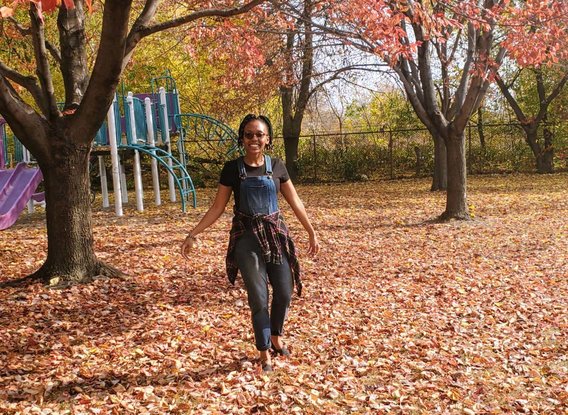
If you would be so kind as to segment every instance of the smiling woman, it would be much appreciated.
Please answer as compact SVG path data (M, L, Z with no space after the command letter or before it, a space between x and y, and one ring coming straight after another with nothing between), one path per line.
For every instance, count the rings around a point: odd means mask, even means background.
M251 165L259 160L252 160L253 157L258 157L263 155L258 153L257 148L252 146L261 146L260 153L264 150L265 146L269 151L272 147L272 138L273 134L271 122L266 116L261 115L257 116L253 114L248 114L240 124L238 136L238 142L240 146L244 146L247 161L251 161Z
M275 355L287 356L291 355L282 340L284 322L287 316L294 284L300 296L302 287L299 266L294 246L278 206L278 191L282 194L309 235L309 254L314 255L319 251L319 243L304 206L290 179L284 163L265 154L265 150L272 146L272 125L266 116L249 114L241 122L238 135L239 145L243 147L245 155L226 163L222 171L216 197L212 205L200 221L187 236L181 247L182 255L187 259L196 245L196 236L215 222L223 213L232 192L235 199L233 223L226 260L228 278L232 284L240 272L246 286L257 350L259 351L262 370L266 372L272 371L270 349ZM273 290L270 312L268 306L270 284Z

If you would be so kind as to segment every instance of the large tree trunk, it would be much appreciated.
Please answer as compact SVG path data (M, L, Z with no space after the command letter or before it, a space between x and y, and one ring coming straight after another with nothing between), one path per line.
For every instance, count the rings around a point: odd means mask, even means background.
M297 125L297 121L294 119L286 119L285 117L283 124L283 131L285 150L286 166L291 179L295 181L298 177L299 170L298 165L298 159L299 137L301 129L301 126Z
M62 286L91 281L98 276L118 276L120 272L98 260L94 254L90 203L89 198L90 184L88 170L90 147L76 144L70 139L59 137L52 141L52 152L55 156L49 164L38 160L44 177L48 244L48 252L46 262L31 277L51 286Z
M446 220L455 219L466 220L470 218L468 210L466 193L467 183L466 157L465 150L465 136L463 132L451 132L446 141L448 177L448 183L446 205L446 210L440 217L441 220Z
M539 159L537 159L537 172L546 174L549 173L553 173L554 169L554 153L553 138L553 134L550 130L546 124L544 124L543 127L544 147Z
M550 149L546 149L537 157L536 162L537 172L543 174L549 174L554 172L553 161L553 151L550 147Z
M285 51L289 65L285 75L283 84L280 88L282 102L283 124L283 134L285 147L286 165L289 174L292 180L296 180L299 172L298 165L298 148L302 122L307 105L311 95L310 87L313 74L314 59L312 26L311 19L315 3L311 0L304 0L303 4L304 8L300 22L304 27L304 34L303 39L298 38L297 41L301 55L301 74L298 84L295 84L294 52L297 34L296 29L289 31L286 35Z
M535 158L536 168L538 173L553 173L553 153L552 138L550 132L544 134L545 138L544 147L541 147L538 141L538 127L536 126L529 128L525 128L526 140Z
M438 191L447 189L448 177L447 154L446 145L443 139L439 136L433 135L434 145L434 167L433 178L432 182L431 191Z

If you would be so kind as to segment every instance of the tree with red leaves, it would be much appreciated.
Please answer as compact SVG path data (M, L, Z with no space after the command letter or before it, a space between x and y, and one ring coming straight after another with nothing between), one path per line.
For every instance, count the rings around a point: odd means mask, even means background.
M4 6L0 10L3 19L7 19L31 42L35 67L33 75L25 73L25 69L12 67L0 61L0 113L18 138L35 157L43 173L45 185L48 251L45 263L26 280L40 280L46 284L63 286L81 282L87 282L98 276L116 276L120 272L95 256L90 209L88 163L92 141L104 120L123 71L141 40L154 33L208 19L210 23L259 10L263 0L237 1L224 0L176 2L180 12L174 19L157 19L160 7L168 7L168 3L155 0L146 0L140 5L128 0L107 0L102 7L102 27L98 36L98 48L94 64L88 63L87 50L92 41L87 39L85 6L91 8L90 0L49 0L33 1L19 0L16 7L28 9L29 27L15 18L24 15ZM50 41L46 28L47 12L57 12L57 29L59 49L53 47L58 43ZM65 90L64 109L58 108L53 79L55 71L60 71Z
M447 187L446 209L439 219L468 219L467 178L464 131L471 117L479 107L504 58L508 55L522 65L538 65L557 62L566 52L566 36L560 36L567 22L568 4L561 0L542 1L532 0L517 2L508 0L458 1L440 0L429 2L418 0L348 0L320 5L329 9L330 21L335 23L321 28L332 32L349 44L374 54L389 64L398 77L417 115L430 132L435 142L435 168L432 190L442 189Z
M511 62L505 70L501 70L496 78L497 85L513 111L525 134L525 139L534 156L537 173L552 173L554 169L554 151L553 134L548 124L549 110L554 100L559 97L568 80L568 18L568 4L564 2L540 2L532 1L526 3L525 7L513 10L508 19L508 25L517 29L509 32L505 42L508 48ZM516 91L525 74L533 78L531 91L526 88L523 93L532 95L536 104L532 112L522 105L523 98L526 102L526 96L517 96ZM542 141L538 136L542 129Z

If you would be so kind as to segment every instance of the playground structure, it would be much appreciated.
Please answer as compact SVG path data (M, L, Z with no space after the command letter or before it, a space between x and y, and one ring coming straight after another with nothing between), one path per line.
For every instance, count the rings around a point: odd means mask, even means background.
M116 216L123 216L123 204L128 202L128 196L125 163L127 156L133 154L133 168L136 209L140 212L144 210L142 171L142 156L150 157L154 203L159 206L161 202L159 175L160 166L168 172L169 201L176 202L178 193L184 213L189 203L196 207L196 191L191 177L187 171L190 160L194 166L209 162L218 163L237 152L237 135L231 128L219 121L205 115L180 112L179 97L174 79L167 72L165 76L151 79L151 92L136 94L129 92L116 97L108 112L106 120L97 133L93 143L92 154L98 162L103 209L110 206L105 157L110 155L115 211ZM33 201L43 201L43 195L34 192L42 179L40 169L27 167L31 160L30 154L14 136L9 146L5 128L5 121L0 118L0 230L12 226L27 202L30 212L33 208ZM15 169L5 170L6 166L18 163Z
M134 183L137 210L143 212L141 166L141 156L151 157L152 180L156 205L161 205L158 165L168 170L168 182L170 201L175 202L177 188L184 212L188 203L196 207L196 194L194 184L188 172L191 160L193 167L203 168L204 162L217 163L230 157L238 151L237 134L229 127L218 120L202 114L180 113L179 96L175 81L167 72L166 75L151 79L151 93L135 93L122 91L121 99L117 98L109 110L106 122L97 135L94 150L99 156L99 167L103 197L103 207L108 207L108 199L104 163L101 150L108 146L111 158L115 196L115 210L117 215L121 215L121 203L127 202L127 194L118 190L126 187L124 168L119 161L117 153L129 150L134 152ZM122 105L124 116L120 118L120 104Z
M152 178L156 205L161 205L158 164L167 170L171 202L176 202L176 187L179 192L183 212L191 197L191 203L195 208L196 202L195 189L191 178L184 165L173 155L170 137L173 130L168 122L168 93L162 87L157 94L145 94L135 95L130 92L123 98L124 117L120 117L119 100L115 99L108 113L106 122L97 135L94 144L93 152L98 155L101 184L101 188L103 195L103 207L109 207L104 155L109 154L111 158L113 187L115 195L115 212L118 216L122 216L122 204L128 201L125 170L119 154L125 154L129 149L134 155L134 183L136 198L136 207L138 211L143 211L143 195L141 165L141 155L151 156Z

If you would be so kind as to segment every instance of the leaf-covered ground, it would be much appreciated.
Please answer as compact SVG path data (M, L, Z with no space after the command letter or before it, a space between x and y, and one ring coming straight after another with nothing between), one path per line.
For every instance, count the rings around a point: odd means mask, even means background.
M275 359L275 372L269 375L259 374L246 298L242 283L230 287L223 271L231 209L202 237L200 250L190 262L184 262L177 251L188 229L203 214L214 192L199 191L199 208L184 216L174 204L137 214L130 209L122 219L107 211L94 213L96 245L99 256L129 274L125 280L103 280L65 290L50 290L40 286L0 289L0 414L239 414L568 414L568 174L548 176L514 176L470 178L469 199L475 220L437 224L429 221L443 210L445 195L428 191L429 180L418 180L298 187L321 238L322 251L314 261L301 255L305 296L294 299L287 326L287 341L294 356L290 360ZM14 227L0 233L0 280L12 279L35 270L45 257L46 239L42 213L23 216ZM301 252L307 237L288 209L285 214Z

